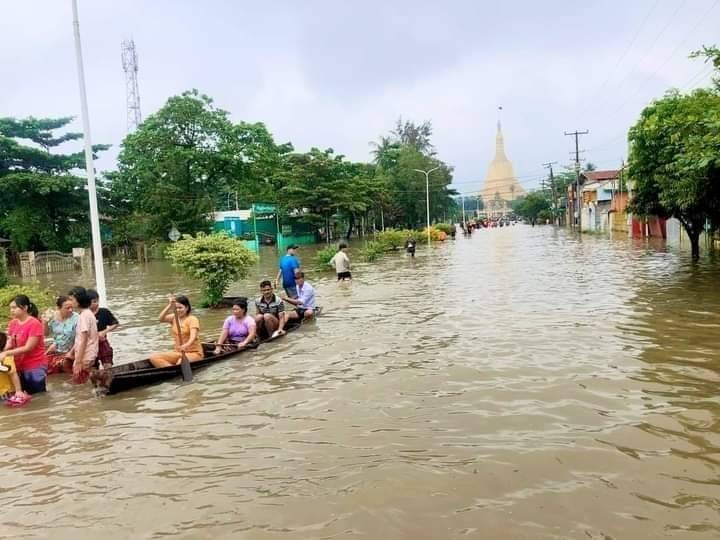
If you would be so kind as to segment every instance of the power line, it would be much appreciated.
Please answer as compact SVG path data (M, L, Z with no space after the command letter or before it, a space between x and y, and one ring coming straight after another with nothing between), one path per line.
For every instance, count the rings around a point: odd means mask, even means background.
M635 43L638 37L641 33L651 14L659 4L659 0L655 0L654 4L650 8L645 15L642 22L633 36L629 44L612 69L608 73L604 81L596 90L593 97L599 96L602 90L609 81L610 81L617 69L625 59ZM590 105L584 109L580 115L581 116L586 113L591 106Z
M652 43L645 51L645 58L647 58L647 53L653 49L660 39L671 25L676 22L676 16L687 2L687 0L684 0L680 3L679 3L667 22L656 36ZM612 99L608 92L608 98L600 102L600 104L591 104L582 112L584 113L591 109L595 111L595 112L604 110L610 103ZM624 89L624 85L629 76L634 73L631 69L617 84L616 87ZM636 90L633 95L645 84L653 74L651 73ZM647 62L643 60L641 63L643 65ZM617 112L618 108L614 108L615 113ZM625 99L625 103L629 102Z

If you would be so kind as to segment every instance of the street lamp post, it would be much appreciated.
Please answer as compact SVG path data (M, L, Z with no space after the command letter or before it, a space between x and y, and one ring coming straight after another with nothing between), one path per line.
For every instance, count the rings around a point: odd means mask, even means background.
M431 245L430 220L429 190L429 177L430 173L441 168L438 166L427 171L418 169L414 169L414 171L424 174L426 178L426 201L427 223L427 229L428 247L432 246Z
M96 284L100 304L105 306L106 298L106 290L103 261L102 245L101 241L93 158L88 108L87 101L79 26L77 0L72 0L74 36L80 96L83 127L88 194L89 198L91 228L95 270Z

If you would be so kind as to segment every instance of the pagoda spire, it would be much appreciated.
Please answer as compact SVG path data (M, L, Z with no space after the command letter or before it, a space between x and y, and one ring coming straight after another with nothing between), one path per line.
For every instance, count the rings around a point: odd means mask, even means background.
M504 138L502 132L501 122L499 119L497 123L496 146L496 151L494 161L507 161L504 145Z

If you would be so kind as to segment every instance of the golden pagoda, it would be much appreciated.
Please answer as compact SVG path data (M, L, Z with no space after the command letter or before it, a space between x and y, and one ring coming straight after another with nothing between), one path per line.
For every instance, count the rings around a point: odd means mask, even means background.
M501 128L501 124L498 120L497 128L495 156L489 166L485 181L481 191L486 213L490 216L497 216L509 214L511 202L526 192L524 190L515 177L512 164L508 159L505 153L504 140Z

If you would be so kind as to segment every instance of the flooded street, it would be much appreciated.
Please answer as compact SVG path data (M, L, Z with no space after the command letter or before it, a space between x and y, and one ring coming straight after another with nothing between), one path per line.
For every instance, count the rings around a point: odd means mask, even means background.
M50 391L22 410L0 410L2 536L24 538L245 538L256 539L355 538L445 539L460 538L718 538L720 526L720 261L691 265L689 253L591 236L579 238L560 229L520 226L487 230L427 249L422 243L415 260L393 253L372 265L356 262L352 286L337 285L333 274L312 264L313 247L298 251L325 312L322 318L279 341L196 373L194 384L183 385L180 380L101 399L93 398L89 387L72 387L62 376L50 379ZM154 322L169 292L186 292L197 301L199 288L159 261L146 266L122 264L108 267L109 304L124 326L110 338L120 364L169 347L168 328ZM259 280L276 274L276 252L267 250L247 281L234 285L230 293L255 295ZM226 312L197 309L205 335L216 333ZM55 275L50 284L66 287L75 277Z

